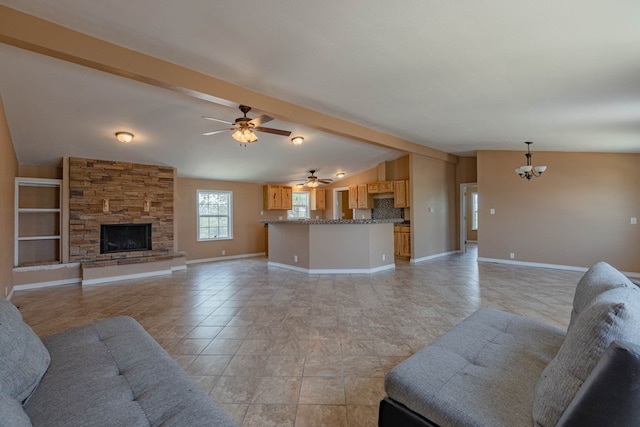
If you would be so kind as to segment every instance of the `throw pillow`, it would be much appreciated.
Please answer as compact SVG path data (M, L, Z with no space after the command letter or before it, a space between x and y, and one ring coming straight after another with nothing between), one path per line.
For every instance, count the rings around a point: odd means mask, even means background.
M573 308L570 321L569 328L571 328L577 316L593 301L595 297L608 290L623 287L636 287L628 278L606 262L599 262L591 267L584 275L577 284L573 301Z
M564 341L555 357L543 371L536 387L533 409L533 417L536 426L547 427L555 426L561 416L606 349L614 341L626 341L640 345L640 288L633 287L612 289L601 294L577 316L573 324L569 329Z
M22 317L16 307L4 298L0 298L0 391L7 394L21 403L25 402L35 389L49 366L50 356L46 348L40 339L27 324L23 322Z

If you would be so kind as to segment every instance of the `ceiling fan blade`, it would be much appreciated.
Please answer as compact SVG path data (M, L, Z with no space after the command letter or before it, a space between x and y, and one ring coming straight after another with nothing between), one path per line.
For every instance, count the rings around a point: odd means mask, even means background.
M273 118L269 116L265 115L261 115L261 116L255 118L249 121L249 124L254 125L252 126L258 127L262 124L273 120Z
M226 124L232 125L235 123L224 120L211 117L206 116L202 116L203 119L210 120Z
M222 130L217 130L208 132L201 134L204 136L208 136L216 134L226 131L230 129L220 129Z
M256 127L253 129L262 132L280 135L285 136L290 136L292 132L277 129L261 127Z

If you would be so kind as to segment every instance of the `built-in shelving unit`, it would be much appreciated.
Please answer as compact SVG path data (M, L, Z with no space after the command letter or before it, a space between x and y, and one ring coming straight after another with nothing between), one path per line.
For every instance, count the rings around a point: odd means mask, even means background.
M62 215L61 190L62 180L58 179L32 178L19 177L15 179L15 253L14 267L48 264L56 264L61 262L61 220Z

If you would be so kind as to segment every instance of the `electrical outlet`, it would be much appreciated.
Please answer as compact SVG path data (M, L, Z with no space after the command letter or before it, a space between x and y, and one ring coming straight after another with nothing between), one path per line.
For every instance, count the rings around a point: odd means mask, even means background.
M386 254L382 254L382 261L385 261L386 259Z
M297 263L298 263L298 256L296 255L294 255L294 262Z
M490 209L490 214L493 215L495 214L495 209L493 208Z
M260 211L260 215L263 216L264 215L264 211Z
M635 225L637 224L637 219L636 217L632 217L630 220L630 224Z
M223 256L226 255L226 250L222 250L221 253Z
M510 259L514 259L515 257L515 253L511 252L509 256L510 256Z

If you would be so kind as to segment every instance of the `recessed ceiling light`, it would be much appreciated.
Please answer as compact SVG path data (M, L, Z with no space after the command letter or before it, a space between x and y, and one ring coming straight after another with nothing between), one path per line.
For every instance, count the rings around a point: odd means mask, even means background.
M336 177L341 178L343 178L346 174L344 172L340 172L336 174Z
M295 145L302 145L303 141L304 143L304 138L301 136L296 136L291 139L291 142Z

